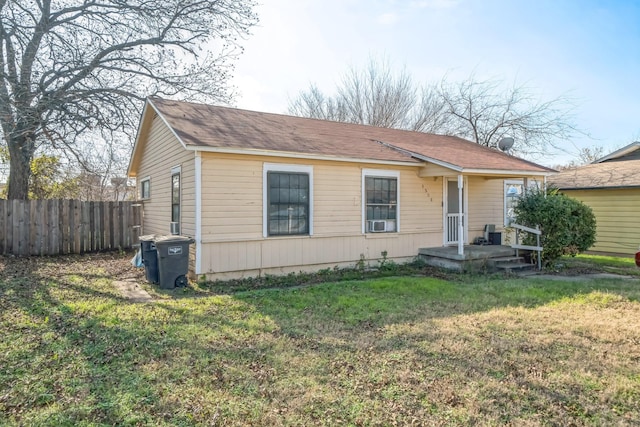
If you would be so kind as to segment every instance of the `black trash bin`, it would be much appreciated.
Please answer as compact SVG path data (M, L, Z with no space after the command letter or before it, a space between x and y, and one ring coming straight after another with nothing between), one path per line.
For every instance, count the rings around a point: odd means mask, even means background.
M158 264L158 275L160 287L164 289L172 289L175 287L187 286L187 277L189 262L189 245L195 241L187 236L171 235L168 236L162 236L155 239L155 244L157 252Z
M159 236L155 235L145 235L139 237L141 248L142 261L145 268L145 278L149 283L158 284L158 263L157 252L155 244L155 239Z

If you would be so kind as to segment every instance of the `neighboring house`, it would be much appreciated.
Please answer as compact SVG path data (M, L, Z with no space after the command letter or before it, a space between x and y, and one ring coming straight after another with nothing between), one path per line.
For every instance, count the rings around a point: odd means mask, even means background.
M638 251L640 243L640 224L638 220L640 212L640 142L635 142L589 164L562 172L549 178L549 184L557 187L564 193L581 201L591 207L596 217L597 225L596 243L590 251L619 254L633 254Z
M136 179L140 198L144 205L143 234L169 234L171 222L176 231L194 238L191 273L212 279L306 271L336 266L354 265L360 260L378 260L384 250L390 259L407 260L417 256L419 248L457 245L460 254L475 237L483 236L485 224L496 224L496 231L502 231L506 218L508 189L520 190L532 179L542 183L552 170L456 137L445 136L257 112L152 98L147 101L141 120L129 168L129 176Z

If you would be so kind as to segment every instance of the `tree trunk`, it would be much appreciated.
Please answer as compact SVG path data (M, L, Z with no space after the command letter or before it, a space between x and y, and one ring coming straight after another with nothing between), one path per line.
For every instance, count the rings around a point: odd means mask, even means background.
M32 138L25 136L16 137L8 139L7 143L9 151L10 161L10 168L8 190L7 198L10 200L14 199L23 200L28 200L29 185L29 181L31 170L30 168L35 149Z

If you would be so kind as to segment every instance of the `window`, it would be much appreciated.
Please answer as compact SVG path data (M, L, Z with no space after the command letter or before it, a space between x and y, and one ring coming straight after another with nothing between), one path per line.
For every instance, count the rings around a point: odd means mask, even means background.
M523 193L524 185L523 180L506 180L504 188L504 224L508 227L511 223L515 221L515 216L514 209L519 199Z
M140 199L142 200L149 199L150 197L150 178L148 177L143 179L142 179L140 183Z
M180 222L180 168L175 168L172 170L171 181L171 221L178 223Z
M395 232L399 230L399 205L398 201L399 189L399 172L382 170L363 170L364 230L366 233L389 232Z
M265 228L264 232L265 236L306 235L312 235L312 171L311 167L291 165L273 165L267 164L264 171L265 179Z

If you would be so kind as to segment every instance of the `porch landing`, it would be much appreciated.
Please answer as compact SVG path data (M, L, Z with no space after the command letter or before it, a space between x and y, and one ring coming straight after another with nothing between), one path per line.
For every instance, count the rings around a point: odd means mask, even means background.
M516 257L516 250L509 246L499 245L465 245L463 255L459 255L457 246L452 246L423 248L419 249L419 256L429 265L456 271L472 272L489 271L488 272L501 270L506 271L528 269L532 267L531 264L525 263L523 257Z

